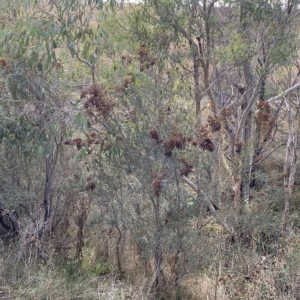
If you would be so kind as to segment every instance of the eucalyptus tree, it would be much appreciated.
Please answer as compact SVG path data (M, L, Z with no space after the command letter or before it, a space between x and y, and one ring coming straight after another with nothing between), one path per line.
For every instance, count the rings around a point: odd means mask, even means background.
M1 79L4 83L2 103L1 104L3 116L1 126L1 139L3 146L15 148L20 155L28 160L29 166L40 165L44 158L43 175L37 180L44 179L43 195L36 195L32 197L43 199L44 213L42 224L38 230L41 235L46 227L51 230L53 219L53 211L58 210L59 202L54 205L53 200L59 197L57 181L54 180L57 169L57 163L62 156L62 143L65 138L70 137L72 130L71 126L73 117L79 127L86 128L86 121L82 114L74 104L76 101L69 95L71 86L78 83L79 72L68 72L68 68L74 60L82 64L87 69L82 72L89 77L88 82L95 82L96 57L99 53L99 36L95 36L91 23L94 16L94 10L99 11L104 7L102 1L91 1L87 3L80 1L53 1L49 2L29 1L13 1L8 3L0 2L3 7L2 13L6 12L3 19L4 25L1 29ZM26 186L26 178L19 178L20 189L24 189L23 182ZM39 214L36 210L40 204L36 203L31 207L34 214Z
M160 85L165 81L172 84L167 94L174 99L181 99L182 103L187 103L191 98L194 108L188 107L194 111L194 126L192 130L191 124L184 124L184 119L176 126L183 128L187 125L186 138L192 137L197 149L193 155L193 172L189 179L181 175L181 180L194 190L198 198L204 200L213 212L212 198L217 197L221 201L222 195L227 189L225 182L229 184L233 192L233 202L235 209L235 220L229 223L219 215L215 215L226 231L239 235L244 207L249 207L250 187L255 185L257 163L263 158L272 142L272 133L275 127L278 114L270 106L273 100L286 95L272 83L272 76L281 72L283 66L290 65L297 55L297 26L299 11L297 3L292 1L208 1L179 1L151 0L139 5L129 18L131 26L129 34L138 41L146 43L151 50L156 53L157 65L160 69ZM213 169L221 168L224 172L215 173L221 179L217 186L218 196L212 194L211 189L205 190L207 173L203 171L208 151L219 158ZM286 87L288 92L297 88L297 81ZM169 103L170 111L174 111L171 106L179 102L174 100Z

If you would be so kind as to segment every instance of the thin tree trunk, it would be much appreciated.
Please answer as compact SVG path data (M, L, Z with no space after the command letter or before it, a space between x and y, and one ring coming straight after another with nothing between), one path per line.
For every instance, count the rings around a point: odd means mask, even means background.
M242 162L241 173L241 184L242 194L241 196L245 204L249 204L250 192L250 186L251 176L253 157L253 115L251 107L247 114L244 129L242 130L242 134L240 138L241 150L241 158ZM245 91L243 95L242 114L246 111L253 97L254 90L255 84L255 80L250 60L246 60L243 64L243 70L245 81ZM247 18L247 13L244 6L244 2L241 2L241 17L240 21L244 36L245 41L248 42L248 35L247 31L248 29Z
M293 191L293 189L297 167L298 159L298 153L297 155L298 147L298 142L300 130L300 116L298 112L296 116L297 120L297 127L296 132L294 132L293 121L293 117L291 104L290 97L285 99L286 108L288 117L289 131L289 136L286 149L286 154L284 164L284 184L286 192L285 199L285 206L282 219L282 229L284 234L288 234L290 229L289 218L289 198ZM300 104L300 99L298 99L298 104Z
M55 149L51 151L52 152L48 154L45 159L46 168L45 172L46 174L44 190L44 197L43 201L44 209L44 223L42 228L39 233L40 237L42 235L51 216L53 204L53 177L58 158L58 154L60 150L60 146L62 141L62 138L59 143L56 143Z

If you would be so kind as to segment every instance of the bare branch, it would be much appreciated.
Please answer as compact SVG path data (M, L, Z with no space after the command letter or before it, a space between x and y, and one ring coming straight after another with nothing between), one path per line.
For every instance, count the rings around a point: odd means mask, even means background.
M194 184L191 180L184 176L180 177L182 178L185 183L187 183L196 193L198 190L196 184Z
M281 98L286 96L286 95L299 87L300 87L300 83L298 83L296 84L284 91L278 95L267 100L268 104L269 103L276 100L281 99Z

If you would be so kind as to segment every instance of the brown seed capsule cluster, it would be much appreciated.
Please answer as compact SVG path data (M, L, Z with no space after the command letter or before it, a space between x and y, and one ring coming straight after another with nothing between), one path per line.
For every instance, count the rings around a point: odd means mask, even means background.
M157 128L154 125L149 132L151 139L155 140L158 144L162 143L163 145L164 150L164 154L168 157L172 156L172 151L176 148L179 150L184 150L187 144L188 143L193 146L197 146L197 142L192 139L192 137L184 137L182 133L180 132L174 133L168 138L164 140L160 138Z
M124 54L120 57L122 62L123 66L128 66L132 64L133 63L135 63L139 68L141 72L145 71L156 64L156 58L155 58L150 54L150 50L147 47L146 43L142 42L140 47L138 51L136 53L134 57L128 54ZM135 80L135 76L133 72L129 71L128 71L124 77L123 80L122 86L117 87L116 90L121 92L125 92Z
M196 141L192 140L190 142L192 146L196 147L198 145Z
M4 58L0 57L0 65L3 67L7 67L7 60Z
M209 138L204 138L199 144L202 149L205 150L210 151L208 152L213 152L214 150L214 145L211 139Z
M85 188L86 191L89 191L93 192L95 190L96 186L97 185L93 182L88 182L88 183Z
M210 128L211 132L216 132L220 131L221 127L221 123L218 119L217 117L213 116L208 116L207 123L208 121L208 125Z
M63 143L66 145L74 145L78 148L76 149L79 150L84 146L86 145L85 140L84 142L81 138L77 138L72 140L67 140Z
M165 177L165 174L159 173L160 174L153 175L150 177L154 178L154 179L151 184L152 187L155 195L156 196L158 197L161 193L162 187L162 181Z
M204 150L206 150L210 152L213 152L214 150L214 145L210 137L210 133L209 126L205 126L200 129L200 130L197 134L198 143L200 147Z
M84 107L87 112L90 116L95 116L95 115L107 117L108 115L112 110L114 106L114 105L111 98L107 95L107 91L103 86L96 84L95 84L82 91L81 95L81 99L87 99L84 103ZM93 109L97 110L95 111L91 110Z
M257 106L259 109L259 111L256 116L256 124L260 131L260 133L263 137L264 141L266 141L270 139L272 130L274 128L276 119L272 114L270 104L266 101L259 100L258 102L257 100Z
M181 170L179 171L181 176L186 176L186 177L192 172L193 166L192 164L188 162L183 158L182 157L179 161L183 164L183 168L179 169Z
M128 54L124 54L121 56L121 60L124 64L125 63L129 65L131 64L132 60L131 56Z
M164 148L164 152L166 156L170 156L172 155L172 151L176 148L180 149L178 150L183 150L185 147L186 140L181 133L177 134L173 134L167 139L166 140L160 139L159 134L156 127L152 127L152 128L149 133L151 138L155 140L156 140L157 143L162 143L163 141Z
M213 142L211 138L212 134L221 130L222 124L220 120L215 116L208 116L206 125L202 127L196 135L197 139L197 144L204 150L211 152L213 152L215 147ZM195 142L193 142L194 146Z
M184 150L185 148L186 143L186 139L181 132L177 134L172 134L168 139L164 141L163 146L164 144L164 154L169 157L172 155L172 151L176 148L180 150Z
M89 135L87 140L87 144L90 145L94 145L92 144L96 145L100 144L100 139L99 141L98 134L94 131L92 131Z
M158 131L157 131L156 127L152 127L152 129L150 131L150 137L155 140L156 140L157 143L160 143L161 141L159 137Z
M139 51L138 52L139 57L141 62L143 62L147 60L149 53L149 52L147 48L145 43L142 43Z
M69 140L67 140L63 143L66 145L71 145L71 146L75 145L78 151L84 146L96 145L100 144L100 141L96 132L93 131L88 137L86 140L80 139L82 138L77 138ZM88 154L90 154L89 152Z
M140 71L143 71L150 68L150 66L152 66L156 64L156 59L152 57L151 58L150 52L147 48L147 47L146 43L142 43L140 48L137 54L138 54L140 65Z

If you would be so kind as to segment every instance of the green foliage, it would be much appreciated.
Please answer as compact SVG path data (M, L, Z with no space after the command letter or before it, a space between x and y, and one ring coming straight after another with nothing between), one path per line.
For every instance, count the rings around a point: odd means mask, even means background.
M273 46L270 50L269 55L270 62L277 66L286 66L291 64L291 62L295 60L298 54L298 43L297 36L292 33L287 33L287 34L282 37L283 38L278 38L274 44L274 48Z
M142 273L151 278L141 290L161 296L167 288L176 286L175 297L181 299L185 298L183 285L186 278L206 273L216 278L215 270L248 277L252 266L264 266L253 259L255 255L278 255L281 236L281 216L284 211L284 190L280 191L263 170L264 181L252 190L253 199L249 207L238 207L242 201L232 203L232 191L245 193L247 172L244 168L245 148L256 148L253 131L248 141L243 135L244 129L241 117L250 100L256 100L259 86L264 79L264 96L272 95L278 87L271 80L279 79L277 83L284 91L285 84L280 83L296 73L285 74L279 67L288 65L295 59L298 47L296 30L281 21L286 17L278 2L262 1L231 1L232 7L213 6L214 2L185 1L153 0L134 5L128 4L124 11L116 9L116 1L52 1L43 7L36 1L15 1L12 5L21 7L13 20L5 19L6 26L1 29L0 47L1 81L0 126L1 200L9 204L24 201L33 216L23 225L22 245L36 245L37 258L50 243L56 251L67 251L68 258L58 262L62 276L70 284L89 276L99 277L116 271L120 277L132 270L137 278ZM95 240L97 249L103 258L98 260L83 253L82 261L72 260L72 250L80 248L89 253ZM268 159L271 141L264 146L261 157L249 160L254 169L261 167L255 164ZM240 136L243 143L247 142L251 146L238 149ZM211 202L220 209L218 213L209 209ZM9 4L0 3L5 12L10 13ZM216 99L218 110L213 111L210 102ZM293 203L292 218L296 220L298 213ZM271 116L262 114L263 120L270 123ZM266 283L263 288L265 296L269 288ZM256 271L248 285L254 284ZM286 132L285 125L276 125ZM50 216L45 224L46 210ZM215 289L223 283L213 283ZM235 180L244 184L236 187ZM247 294L255 293L256 287ZM272 143L276 146L277 136Z
M88 122L86 117L82 112L78 111L76 112L75 113L75 123L80 130L84 130L87 129L88 126Z
M237 63L238 64L242 62L246 59L251 57L252 56L251 49L241 34L236 33L232 35L230 41L226 47L222 49L216 51L216 53L220 55L222 61L227 62Z
M81 268L79 263L75 261L68 261L64 263L64 265L62 269L65 277L67 281L71 282L72 281L76 278L78 278L81 274Z
M255 22L267 21L272 20L278 21L281 20L282 16L283 16L281 7L282 5L281 1L275 0L277 1L264 1L257 0L253 1L245 1L244 6L247 15L251 16Z
M95 274L97 276L101 276L109 274L111 271L111 270L110 266L106 263L100 261L93 265L93 266L91 270L93 274Z
M81 58L86 65L95 66L96 59L101 54L101 42L107 38L105 31L101 30L101 22L93 23L94 17L100 21L108 12L110 7L112 10L117 3L113 0L109 1L109 3L104 5L103 1L91 1L90 8L84 1L57 1L44 8L37 2L27 2L20 4L24 6L24 19L22 14L17 18L16 22L6 27L0 40L0 47L4 53L8 53L13 57L24 61L33 68L37 68L41 73L52 68L62 69L62 60L56 56L60 56L67 51L73 59ZM99 11L103 12L98 17Z

